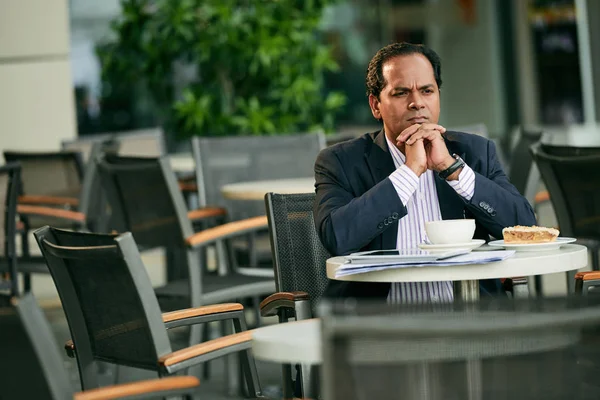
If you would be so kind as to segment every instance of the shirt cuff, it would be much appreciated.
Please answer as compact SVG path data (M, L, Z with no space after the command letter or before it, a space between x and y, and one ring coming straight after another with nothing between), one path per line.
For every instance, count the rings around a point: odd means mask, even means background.
M469 166L465 164L458 177L459 180L447 181L450 186L462 197L468 201L470 201L474 194L475 182L475 173Z
M389 177L398 195L402 202L405 207L407 206L408 202L416 190L419 184L419 177L408 167L406 165L402 165L392 173Z

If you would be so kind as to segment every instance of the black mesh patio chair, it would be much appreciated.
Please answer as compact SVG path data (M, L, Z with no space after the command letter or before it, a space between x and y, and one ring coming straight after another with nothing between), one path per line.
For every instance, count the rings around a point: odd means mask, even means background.
M380 303L374 305L362 302L323 304L321 323L323 343L322 387L324 399L335 400L373 399L378 398L435 399L592 399L600 397L600 383L597 378L600 371L600 298L550 298L513 301L493 297L478 303L420 306L385 306Z
M78 204L78 197L81 191L84 167L80 153L64 151L56 152L32 152L10 151L4 150L4 157L7 162L19 162L21 166L21 184L19 200L19 204L49 205L64 208L76 208ZM40 226L44 221L37 221L31 217L30 226Z
M249 181L313 177L314 162L320 150L326 146L324 134L302 134L267 136L195 137L191 140L196 169L196 186L199 206L219 206L225 208L231 221L265 215L264 205L262 201L241 201L224 198L221 192L221 186L228 184ZM234 261L238 261L240 265L255 267L260 264L265 265L270 269L272 264L268 235L265 230L263 234L253 234L237 240L232 245L235 254Z
M109 215L106 198L102 190L97 169L97 158L106 153L116 153L118 149L118 143L108 140L103 142L91 142L88 158L85 167L80 191L72 209L53 208L48 206L49 203L29 201L21 201L17 211L22 216L45 216L53 226L71 225L75 229L86 229L93 232L106 233Z
M598 270L600 265L598 254L600 247L600 225L597 220L600 216L600 201L597 196L600 179L589 171L594 171L600 167L600 148L582 148L550 145L538 143L530 147L530 151L537 165L549 194L557 219L561 236L577 238L580 243L586 245L591 252L592 270ZM574 276L577 271L569 271L567 275L568 292L572 293L574 289Z
M243 269L233 269L208 272L200 255L206 247L238 235L242 235L257 229L266 229L267 217L258 217L222 224L194 233L192 223L205 220L220 221L226 213L220 207L208 207L187 211L175 177L166 158L135 158L107 156L98 163L103 187L106 191L110 207L117 220L122 222L124 230L132 232L137 244L145 249L161 247L171 249L183 256L179 263L171 263L171 269L168 273L168 283L164 286L156 288L156 293L165 308L177 308L250 298L271 294L275 288L274 279L245 275ZM226 252L218 256L225 258Z
M37 230L34 234L50 270L68 322L72 340L67 346L77 359L82 388L86 390L98 387L97 361L133 367L156 372L161 377L178 373L190 367L228 354L239 353L249 393L253 396L260 397L260 388L253 359L250 353L251 331L247 331L242 305L234 303L213 305L179 310L162 314L131 232L118 235L97 234L68 231L45 227ZM166 330L187 325L193 330L199 328L198 324L205 324L214 321L232 321L234 334L207 341L173 352Z
M17 251L15 241L17 230L16 211L17 195L19 186L20 168L19 163L10 163L5 165L0 166L0 292L6 292L12 296L18 295L19 290L18 286L17 269Z
M309 319L316 315L316 309L328 283L326 272L326 261L330 256L321 243L314 224L313 209L315 194L281 194L267 193L265 199L274 264L275 279L277 292L271 295L260 303L261 316L278 316L280 323L287 322L290 317L299 320ZM293 383L291 365L282 365L284 398L292 398L293 387L299 385ZM308 367L302 367L300 376L301 382L300 389L305 396L311 395L312 382L315 372Z
M21 298L12 297L0 298L0 351L2 358L0 365L0 386L2 399L48 399L61 400L72 398L79 400L140 399L153 399L171 396L183 396L190 399L199 385L198 379L190 376L173 377L112 386L75 393L64 368L63 360L59 353L59 348L52 334L51 327L31 294L27 294Z
M23 219L23 227L21 231L22 249L22 256L19 263L19 272L23 274L25 291L31 291L31 274L38 273L49 273L42 258L31 254L29 250L29 232L39 227L40 223L77 230L87 230L95 232L107 232L108 222L110 216L105 194L101 189L95 158L106 151L113 151L114 145L109 142L93 142L90 151L91 160L85 165L83 177L77 197L71 198L68 207L64 201L65 197L57 196L21 196L17 209L19 217Z

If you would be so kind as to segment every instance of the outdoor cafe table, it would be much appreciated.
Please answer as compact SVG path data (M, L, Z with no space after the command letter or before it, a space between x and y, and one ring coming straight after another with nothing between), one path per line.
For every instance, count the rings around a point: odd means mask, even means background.
M308 178L294 178L269 180L251 181L228 184L221 186L221 192L224 198L235 200L263 200L266 193L271 192L283 194L300 193L311 193L315 191L314 186L315 182L313 177Z
M475 301L479 299L479 280L539 275L570 271L585 267L588 261L587 248L581 245L571 244L566 244L555 250L547 251L518 251L511 257L503 261L481 264L457 265L439 267L433 266L402 268L396 268L339 277L335 278L335 272L345 261L345 257L335 257L327 259L327 275L329 279L362 282L415 282L454 281L458 283L461 299L465 301Z
M471 301L479 299L478 280L483 279L502 278L548 274L579 269L585 267L588 261L587 248L581 245L567 244L556 250L533 252L516 252L514 256L503 261L481 264L429 267L399 268L351 275L335 278L335 270L345 261L344 257L332 257L327 260L327 276L331 279L367 282L416 282L453 280L460 282L462 300ZM293 362L318 365L321 361L321 350L320 327L318 319L274 325L256 329L253 334L253 351L256 358L277 362Z
M343 276L336 279L335 271L345 261L344 257L332 257L327 260L327 276L331 279L367 282L416 282L453 280L460 282L461 299L465 301L477 301L479 297L478 280L483 279L503 278L546 274L569 271L585 267L588 261L587 248L581 245L567 244L556 250L533 252L516 252L514 256L503 261L481 264L461 265L437 267L424 267L400 268ZM258 359L282 363L297 363L315 365L322 363L322 344L319 318L304 321L290 322L256 329L253 333L252 347L254 356ZM474 399L481 399L480 388L477 383L480 378L480 369L479 360L468 361L468 383Z

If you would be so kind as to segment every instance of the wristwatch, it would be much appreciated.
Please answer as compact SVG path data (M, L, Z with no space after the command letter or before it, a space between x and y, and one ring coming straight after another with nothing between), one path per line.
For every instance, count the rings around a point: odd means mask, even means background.
M453 154L452 157L454 157L456 160L451 166L444 170L438 173L439 177L445 180L446 179L456 171L461 168L464 167L465 163L457 154Z

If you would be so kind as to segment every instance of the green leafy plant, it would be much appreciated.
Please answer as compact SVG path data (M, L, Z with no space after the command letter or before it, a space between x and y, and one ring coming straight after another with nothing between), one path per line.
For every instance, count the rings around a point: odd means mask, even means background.
M173 128L180 136L200 135L273 134L334 129L335 114L345 103L346 97L339 92L324 93L324 73L338 71L329 48L319 40L319 23L323 9L336 0L122 0L122 16L112 24L117 37L116 42L104 46L100 54L104 80L119 80L123 86L139 81L150 95L160 123ZM180 71L188 71L188 78L182 80ZM110 87L116 88L120 83L111 83Z

